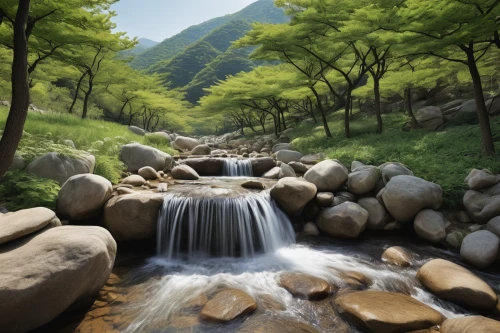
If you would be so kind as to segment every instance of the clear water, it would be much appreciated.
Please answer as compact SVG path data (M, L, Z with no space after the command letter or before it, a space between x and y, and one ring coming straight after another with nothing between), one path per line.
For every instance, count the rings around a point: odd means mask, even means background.
M253 177L253 172L251 160L245 159L245 160L233 158L224 159L223 172L223 176L230 177Z

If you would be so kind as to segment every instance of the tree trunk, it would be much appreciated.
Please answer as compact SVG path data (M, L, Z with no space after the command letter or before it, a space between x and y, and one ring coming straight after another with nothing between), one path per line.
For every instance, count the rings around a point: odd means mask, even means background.
M416 118L414 115L412 107L412 95L411 88L407 88L405 92L406 94L405 101L406 99L406 107L408 115L411 119L413 124L416 128L420 128L421 127Z
M75 89L75 94L73 98L73 100L68 112L71 114L73 113L73 110L78 98L79 93L83 80L87 74L87 72L84 72L80 78L77 84L76 91Z
M377 134L382 134L383 130L383 123L381 115L381 105L380 84L380 80L378 77L374 76L373 78L374 82L374 88L375 106L375 110L377 121Z
M29 12L30 4L30 0L20 0L17 11L14 26L14 39L13 60L11 77L12 89L12 98L10 110L2 137L0 141L0 179L5 175L13 160L20 141L22 137L24 125L27 117L29 105L28 61L28 52L26 32L26 28Z
M93 81L92 74L89 74L89 86L87 91L85 94L83 109L82 114L82 119L84 119L87 117L89 100L93 90Z
M332 138L332 134L331 134L326 116L322 103L321 98L317 92L312 86L310 89L311 89L317 100L317 104L320 111L322 117L323 125L327 138Z
M351 96L351 92L349 89L347 92L347 95L345 99L345 114L344 118L345 136L347 138L351 138L350 129L350 108L351 102L350 104Z
M480 75L477 66L474 53L471 49L467 54L468 58L468 66L471 76L473 83L474 90L474 94L477 110L479 122L481 130L482 144L482 153L487 156L495 155L495 148L492 135L489 116L485 102L483 89Z
M120 123L124 110L126 106L129 102L128 98L126 101L127 102L125 102L120 110L118 117L117 122Z

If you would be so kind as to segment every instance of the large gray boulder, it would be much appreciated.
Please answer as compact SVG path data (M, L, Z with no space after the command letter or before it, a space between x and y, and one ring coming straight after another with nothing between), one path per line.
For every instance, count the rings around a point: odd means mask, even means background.
M496 235L489 231L485 230L480 230L466 236L463 240L460 251L460 254L463 260L479 268L486 268L492 265L497 258L500 247L500 240Z
M301 179L289 177L287 177L280 180L271 190L271 196L287 214L292 216L299 215L304 209L309 201L311 201L316 196L317 190L315 185Z
M105 203L110 199L113 191L111 183L106 179L98 175L86 174L73 176L64 183L58 195L57 208L58 212L67 219L75 221L96 218L100 216Z
M181 163L186 165L192 168L201 176L222 176L224 167L224 159L215 158L201 157L199 158L192 158L184 160Z
M0 245L10 242L28 235L47 227L51 227L60 226L61 224L54 212L46 208L40 208L33 208L0 215Z
M385 206L391 215L399 222L412 222L415 216L422 210L428 208L438 210L441 206L443 202L441 186L416 177L410 176L397 176L392 178L384 189L379 193L379 197L382 199Z
M334 160L327 160L319 163L314 166L305 173L304 179L316 185L316 186L320 192L335 192L342 188L346 182L348 178L348 171L346 167L339 162Z
M379 179L377 168L368 166L366 167L362 167L357 169L353 172L348 175L347 187L350 192L357 195L361 195L366 194L372 191L376 186Z
M157 227L159 210L164 200L164 196L160 194L145 194L140 193L136 194L131 194L115 197L108 201L104 209L104 227L110 231L116 241L130 241L137 240L154 239Z
M282 163L280 167L280 169L279 178L292 177L296 177L296 174L292 167L291 168L288 164Z
M77 157L72 157L60 155L56 153L49 153L40 157L39 157L29 164L26 172L34 174L39 177L51 179L63 184L66 180L75 175L82 174L93 173L95 166L95 157L92 155L84 155Z
M414 176L413 172L407 167L404 165L400 163L394 162L389 162L381 165L379 168L381 172L382 179L385 185L394 177L404 175L410 176Z
M446 238L446 221L444 216L442 213L429 209L424 209L417 214L415 218L414 225L414 229L418 236L430 242L434 243L438 243L443 242Z
M128 172L138 172L138 170L144 167L151 167L158 171L168 168L174 161L170 155L157 149L139 144L134 143L132 144L125 145L121 147L120 157L121 161L125 163Z
M367 228L371 230L383 230L388 221L389 221L390 217L385 208L377 199L372 197L363 198L358 201L358 204L363 208L369 213Z
M274 179L275 180L280 179L281 172L281 168L279 167L275 167L270 170L266 172L262 175L262 178L270 179Z
M284 163L297 162L299 162L303 156L304 155L300 153L295 151L287 150L281 150L276 153L276 159Z
M275 153L282 150L287 150L294 151L294 149L292 145L288 143L280 143L275 145L274 145L272 149L272 153Z
M109 232L102 228L91 227L63 226L35 234L31 239L8 243L0 248L0 314L0 326L2 332L20 333L30 331L51 321L64 311L71 307L87 306L92 303L95 296L109 278L114 263L116 252L116 244Z
M466 192L465 197L464 195L463 203L467 211L467 212L474 222L482 224L486 224L487 222L495 217L500 216L500 195L492 196L476 191L471 190Z
M465 180L471 190L481 190L485 188L490 187L499 183L500 183L500 175L494 175L484 170L473 169Z
M204 144L203 145L199 145L194 148L191 152L192 155L199 156L210 155L211 153L211 149L208 145Z
M198 140L189 137L177 136L175 140L171 143L174 149L192 151L193 149L201 144Z
M444 124L443 116L440 108L435 106L428 106L417 111L415 116L422 128L430 130L437 130L440 126Z
M149 167L144 167L138 170L138 175L142 177L146 180L155 180L161 178L160 174L153 168L148 166Z
M358 204L350 202L346 202L337 206L325 209L319 215L316 224L321 231L333 237L346 238L356 238L366 229L369 216L368 212Z
M487 230L493 233L498 237L500 237L500 216L494 218L487 223Z
M253 175L256 177L261 177L262 175L275 167L276 167L276 163L274 159L269 157L265 158L256 158L251 160L252 165Z
M132 132L136 134L141 136L145 136L146 135L146 131L138 127L134 126L129 126L128 129Z
M183 180L198 180L200 177L198 173L192 168L187 165L180 165L176 167L171 171L171 174L174 179Z

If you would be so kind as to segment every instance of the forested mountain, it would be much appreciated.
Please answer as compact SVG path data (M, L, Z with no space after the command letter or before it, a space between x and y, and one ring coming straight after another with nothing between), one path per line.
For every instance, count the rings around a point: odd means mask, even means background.
M141 38L139 39L138 40L138 44L132 49L120 52L120 56L125 56L123 57L130 56L136 56L159 44L158 42L145 38Z
M165 40L156 46L137 56L130 64L133 69L147 69L159 62L164 62L172 58L184 50L190 45L198 41L209 34L214 30L234 20L241 20L249 22L276 23L281 23L289 21L288 17L284 15L283 9L274 7L273 0L259 0L236 13L213 19L198 25L191 27L172 37Z

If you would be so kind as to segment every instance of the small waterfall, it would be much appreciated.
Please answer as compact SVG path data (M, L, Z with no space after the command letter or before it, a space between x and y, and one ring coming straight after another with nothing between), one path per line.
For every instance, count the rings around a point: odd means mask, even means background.
M172 195L166 197L159 215L157 240L158 254L170 259L177 258L192 258L198 255L205 255L221 257L252 257L259 253L266 253L273 252L280 248L294 243L295 235L291 223L288 218L271 199L269 192L265 192L258 194L251 194L244 197L228 198L202 198L184 197Z
M241 160L233 158L234 159L224 159L223 176L234 177L252 177L253 175L252 164L250 160Z

